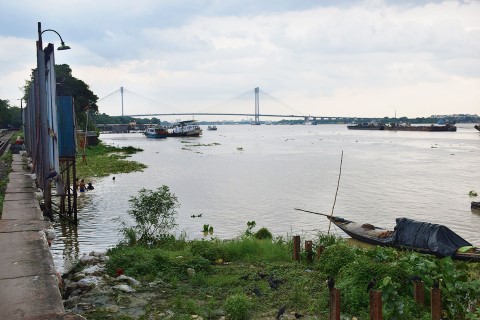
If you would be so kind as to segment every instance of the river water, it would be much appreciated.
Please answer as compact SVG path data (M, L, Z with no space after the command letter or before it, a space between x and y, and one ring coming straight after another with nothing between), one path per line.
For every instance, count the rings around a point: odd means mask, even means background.
M472 124L459 124L457 132L404 132L347 130L346 125L287 125L219 125L217 131L206 131L198 138L147 139L141 134L103 134L99 137L108 145L141 147L144 151L133 155L131 159L149 165L143 172L120 174L94 179L95 190L84 193L79 198L79 227L56 223L57 237L53 242L51 249L57 269L65 271L81 254L114 246L120 240L118 232L119 222L112 219L119 218L129 223L129 198L136 195L141 188L154 189L166 184L178 198L180 205L177 218L178 227L176 233L184 232L189 239L202 238L203 225L208 224L214 227L214 236L222 239L237 237L245 230L247 221L256 221L257 228L266 227L276 236L300 235L311 238L317 231L328 231L328 220L324 217L293 210L297 208L331 214L339 177L341 156L343 150L341 174L334 214L352 220L393 229L396 217L405 217L446 225L472 243L480 245L480 214L470 211L469 190L480 192L480 133L474 129ZM333 226L333 233L345 237L341 231Z

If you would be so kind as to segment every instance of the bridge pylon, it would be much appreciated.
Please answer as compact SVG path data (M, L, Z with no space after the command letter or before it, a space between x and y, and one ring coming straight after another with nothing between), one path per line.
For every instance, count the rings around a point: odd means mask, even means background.
M259 125L260 124L259 115L260 114L259 109L259 87L256 87L255 90L255 120L254 124L257 125Z

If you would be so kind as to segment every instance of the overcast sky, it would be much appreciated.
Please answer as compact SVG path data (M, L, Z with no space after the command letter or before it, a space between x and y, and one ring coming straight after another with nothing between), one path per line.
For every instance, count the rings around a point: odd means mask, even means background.
M115 115L121 114L120 93L106 97L123 86L125 90L125 114L168 112L229 112L229 105L244 99L243 112L254 112L254 87L260 87L260 112L286 114L300 113L305 115L382 117L395 115L411 117L461 113L480 114L480 1L407 1L219 0L94 0L0 0L0 99L10 99L13 105L19 105L20 90L36 65L37 22L42 22L42 29L56 29L72 50L55 52L56 64L70 64L74 76L84 81L100 99L100 112ZM59 37L52 32L44 32L42 42L60 45Z

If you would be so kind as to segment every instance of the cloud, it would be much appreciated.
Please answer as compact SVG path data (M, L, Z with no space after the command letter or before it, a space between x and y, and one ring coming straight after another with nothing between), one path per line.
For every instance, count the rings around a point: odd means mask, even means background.
M122 86L150 100L150 105L143 101L136 109L148 111L163 108L161 103L180 109L194 111L212 107L257 86L292 108L307 114L326 112L330 115L376 115L392 104L407 116L427 116L434 113L477 113L479 100L474 87L480 79L480 2L428 1L348 1L342 2L292 1L167 1L139 0L133 5L125 1L84 1L64 2L49 0L41 5L34 1L7 4L0 23L0 43L21 43L17 60L0 73L1 94L7 94L6 78L26 72L25 79L35 64L34 46L36 21L41 19L43 28L56 28L73 50L56 53L56 61L70 65L75 76L85 81L99 97L109 94ZM106 113L119 114L118 103L104 108ZM57 41L56 35L45 33L45 41ZM445 104L456 96L457 104ZM21 25L15 20L14 16L24 18ZM5 65L9 58L0 53ZM430 104L423 98L428 91ZM73 4L75 11L68 9Z

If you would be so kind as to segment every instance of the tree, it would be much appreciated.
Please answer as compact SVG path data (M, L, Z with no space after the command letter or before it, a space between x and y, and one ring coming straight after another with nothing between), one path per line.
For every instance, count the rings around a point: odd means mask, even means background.
M88 85L83 81L73 77L71 68L66 64L61 65L55 65L55 70L57 85L56 89L58 96L73 96L74 100L74 107L77 123L80 128L84 128L86 124L86 112L98 113L98 106L96 105L98 98L90 89Z
M127 212L133 219L136 225L128 228L124 222L122 222L123 227L120 231L131 245L138 243L144 245L150 245L155 244L168 237L171 230L177 226L175 219L177 212L176 210L179 206L178 201L176 196L170 192L168 186L164 185L155 191L144 189L140 189L138 197L130 197L131 209Z
M10 104L9 100L4 100L0 99L0 128L4 128L11 127L19 128L21 125L21 113L20 108L10 106Z
M90 89L88 85L83 81L73 77L71 68L66 63L61 65L55 65L56 83L56 90L57 96L72 96L74 99L74 108L75 114L79 128L85 128L87 115L87 111L94 114L98 113L98 106L96 105L98 98ZM32 72L31 79L26 81L24 88L24 99L28 102L28 96L30 92L30 88L33 83L33 77L35 69ZM91 123L89 128L93 128Z

